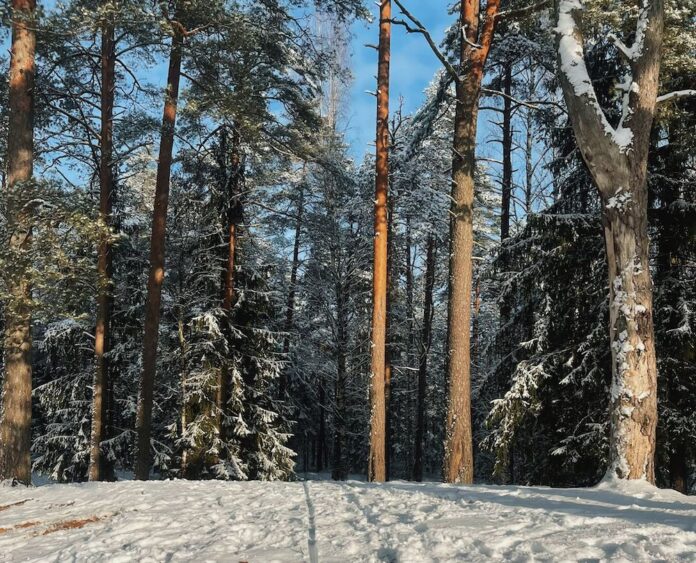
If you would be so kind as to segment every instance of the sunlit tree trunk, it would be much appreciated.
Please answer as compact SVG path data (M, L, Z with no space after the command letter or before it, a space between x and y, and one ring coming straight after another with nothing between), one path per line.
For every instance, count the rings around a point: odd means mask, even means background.
M144 328L142 366L136 420L136 442L135 479L148 480L151 463L150 446L154 382L155 381L162 284L165 276L165 253L166 223L172 162L183 43L183 34L177 29L172 38L157 171L150 254L150 269L148 278Z
M459 55L461 75L456 85L455 131L454 131L450 225L449 297L448 306L448 406L447 410L443 475L445 482L473 483L473 450L471 416L471 374L470 337L472 274L474 182L478 103L485 64L493 37L500 0L488 0L479 33L479 0L462 0L460 8L460 24L467 41L462 41Z
M388 122L389 106L389 76L391 21L391 0L381 0L377 90L376 182L374 233L373 306L371 340L371 374L370 397L371 414L370 421L370 444L368 466L368 481L386 481L386 400L385 396L386 358L387 286L388 252L387 197L389 178L388 152L389 148Z
M109 372L110 329L112 302L112 250L111 233L114 192L113 169L113 114L115 90L115 65L116 61L113 23L110 18L103 26L101 42L101 118L99 175L100 189L100 207L99 214L102 230L98 251L98 270L99 278L95 338L95 372L93 388L92 423L90 445L90 461L88 475L90 481L99 481L105 479L106 463L101 451L101 442L105 440L107 435Z
M612 360L610 464L607 474L609 478L655 480L655 449L657 414L657 374L652 309L653 305L648 230L647 158L658 87L664 13L663 0L646 0L638 21L633 47L629 49L617 40L618 49L626 57L630 72L627 88L623 101L623 116L615 129L609 124L598 101L584 61L584 39L576 19L583 6L575 0L561 0L558 12L558 73L578 146L601 197L609 280L610 323L609 330Z
M9 247L15 259L6 275L9 289L9 296L5 304L5 368L2 413L3 417L0 426L0 480L14 480L27 485L31 483L31 465L30 452L31 442L32 346L30 301L31 287L29 276L32 221L31 211L24 205L23 193L29 190L33 172L34 91L36 39L34 29L36 10L36 0L12 0L12 39L9 78L9 114L7 152L7 230L9 234Z

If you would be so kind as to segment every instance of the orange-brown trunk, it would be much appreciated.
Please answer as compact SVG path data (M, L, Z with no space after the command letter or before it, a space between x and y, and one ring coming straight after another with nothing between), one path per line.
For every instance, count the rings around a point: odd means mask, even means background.
M30 453L31 437L32 349L30 301L31 295L29 251L32 231L31 216L22 203L22 191L28 189L33 176L33 140L35 53L36 41L33 22L36 11L36 0L12 0L12 41L9 80L9 119L7 149L7 188L9 193L7 215L10 248L17 256L9 274L9 297L5 304L5 369L2 417L0 425L0 480L14 480L26 484L31 484L31 466Z
M453 147L452 182L450 220L450 249L448 319L448 379L449 383L443 475L446 482L473 483L473 450L471 416L471 375L470 336L472 273L474 183L478 104L484 67L493 37L499 0L488 0L481 33L479 34L478 1L464 0L461 4L460 21L469 43L478 43L481 47L473 47L462 40L460 51L460 67L465 73L457 84L454 140Z
M373 288L373 297L370 401L371 405L370 438L370 446L368 466L368 481L386 481L386 423L385 374L386 347L388 243L387 202L389 166L388 161L389 140L388 127L389 103L389 81L391 18L391 0L382 0L380 7L380 26L377 91L376 177Z
M105 464L101 451L101 442L106 438L109 378L109 369L108 354L110 347L110 325L112 301L111 295L112 269L112 249L110 231L112 220L113 195L113 118L115 75L115 59L114 26L109 21L102 30L101 55L101 118L99 175L100 183L100 208L99 213L102 231L98 249L98 270L99 278L95 338L95 371L93 389L92 423L90 445L89 481L104 480Z
M166 224L175 128L180 77L183 42L183 36L178 30L172 38L159 153L159 159L157 171L150 254L150 270L148 279L143 342L142 372L141 376L136 419L137 451L135 466L135 478L141 480L149 479L150 461L150 445L153 393L156 370L156 365L162 284L165 276L165 252Z

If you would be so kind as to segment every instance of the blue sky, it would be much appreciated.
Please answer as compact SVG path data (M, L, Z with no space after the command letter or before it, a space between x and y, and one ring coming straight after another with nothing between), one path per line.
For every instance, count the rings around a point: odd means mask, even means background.
M351 146L351 154L359 160L367 150L374 150L375 128L376 102L374 97L365 92L376 90L377 55L376 50L363 46L367 44L378 44L378 6L372 1L369 7L373 15L373 23L360 22L353 25L350 64L353 75L346 117L346 134ZM407 34L403 27L393 25L391 50L391 111L398 107L399 95L404 97L404 114L413 113L424 100L424 91L440 64L420 34ZM405 0L404 4L428 29L438 45L455 16L447 14L451 0ZM397 7L393 5L394 18L400 15Z

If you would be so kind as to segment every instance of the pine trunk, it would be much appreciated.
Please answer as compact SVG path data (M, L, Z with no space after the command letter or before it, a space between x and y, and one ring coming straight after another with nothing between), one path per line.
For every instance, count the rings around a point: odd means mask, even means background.
M503 88L506 95L503 99L502 147L503 159L502 184L501 241L506 240L510 235L511 201L513 182L512 149L512 102L510 97L512 88L512 64L505 64L503 72Z
M284 330L285 334L283 344L283 353L286 360L290 351L290 337L293 326L297 285L297 280L300 262L300 251L303 221L304 203L304 186L300 185L299 199L297 207L297 214L295 226L292 263L291 267L290 284L287 300L285 325ZM281 375L280 388L281 398L286 396L288 383L288 377L287 370L283 370Z
M470 353L470 331L472 276L474 181L475 160L474 155L476 134L477 104L479 86L472 77L466 76L464 84L458 85L455 131L452 198L450 224L449 296L448 309L448 407L446 424L444 478L445 482L473 483L473 452L471 418L470 375L471 362Z
M407 437L415 436L415 420L417 408L417 389L418 383L416 367L418 358L417 347L417 339L414 315L414 259L412 253L411 220L407 215L406 220L405 276L408 336L408 350L406 354L406 364L409 369L407 381L404 385L406 396L405 400L407 417ZM414 442L407 440L406 461L413 460L415 453L413 449Z
M345 464L344 451L346 432L346 390L347 368L347 315L344 288L343 284L339 282L336 287L337 301L337 348L336 352L337 372L335 387L334 445L333 454L332 480L345 480L347 476L347 470Z
M480 34L479 29L479 2L462 1L460 8L460 24L466 35L467 41L460 41L460 67L464 74L459 77L456 87L455 131L454 131L450 220L450 242L447 362L448 384L448 403L445 434L444 481L454 483L473 483L473 449L471 415L471 377L470 337L472 274L474 184L478 104L484 68L492 40L500 0L488 0Z
M31 295L29 252L32 232L31 214L23 204L23 191L29 191L33 173L33 141L35 58L36 39L33 27L36 10L36 0L12 0L12 40L9 79L9 113L7 155L7 189L9 193L7 211L7 229L10 234L9 247L18 258L8 273L9 297L5 305L5 372L2 402L2 420L0 424L0 480L15 480L28 486L31 482L31 442L32 346L30 301Z
M235 128L232 141L229 178L225 173L226 184L223 188L227 199L226 204L227 213L226 222L227 238L226 242L227 252L224 276L223 301L222 308L230 323L235 297L235 273L237 256L238 232L239 225L242 221L242 207L240 189L242 177L242 161L240 151L240 138L238 130ZM219 374L217 399L217 421L219 438L223 444L227 441L227 430L225 419L230 393L231 381L229 369L227 365L221 368ZM223 154L223 160L228 156Z
M324 463L325 455L324 453L326 441L325 417L325 407L326 397L324 381L322 377L319 382L319 428L316 447L316 471L319 472L323 471L325 465Z
M172 162L183 43L183 35L177 31L172 39L165 100L157 171L150 254L150 269L147 288L143 345L142 369L139 392L136 421L137 445L135 465L135 479L148 480L151 462L150 445L154 382L155 381L162 284L165 276L165 257L166 223Z
M112 303L112 254L111 231L114 190L113 175L113 114L115 90L115 48L113 23L107 22L102 30L101 49L101 118L99 174L100 188L100 219L102 231L98 251L98 273L99 277L95 339L95 370L93 390L92 423L90 445L89 481L100 481L104 479L107 468L101 449L101 443L107 436L109 373L110 327Z
M431 339L433 308L433 296L435 273L435 240L431 234L428 238L426 264L424 304L424 308L419 361L417 397L417 417L414 450L414 460L413 479L421 482L423 478L424 462L425 410L427 383L427 362Z
M382 0L380 8L380 26L377 92L376 180L375 216L374 227L373 305L371 341L371 374L370 397L371 410L370 431L370 447L368 465L368 480L381 482L386 480L386 351L388 232L387 220L388 162L389 139L388 130L389 96L390 36L391 32L391 0Z

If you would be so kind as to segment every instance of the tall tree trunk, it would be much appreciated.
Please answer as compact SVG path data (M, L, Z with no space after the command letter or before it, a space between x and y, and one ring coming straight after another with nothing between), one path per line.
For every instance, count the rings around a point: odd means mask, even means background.
M504 64L502 78L503 90L505 94L502 114L503 118L502 127L502 161L503 165L502 178L501 217L500 232L501 243L510 237L511 205L513 182L512 149L512 102L510 97L512 93L512 64ZM500 302L500 327L505 331L510 320L511 310L510 296L506 296ZM503 271L507 271L508 259L503 251L501 263ZM501 391L508 388L509 383L507 379L501 383Z
M243 174L240 147L241 140L237 127L233 131L233 135L230 159L230 172L225 174L226 185L222 186L227 199L226 206L227 255L224 276L223 301L222 308L230 323L235 297L235 272L237 256L237 248L238 228L243 219L243 212L240 188ZM225 422L227 407L230 395L231 378L228 366L224 365L219 373L217 400L217 422L219 439L224 444L227 440L227 428ZM223 153L222 158L224 163L227 155ZM226 152L226 143L222 143L225 147Z
M389 178L388 152L389 148L388 120L389 110L389 77L391 21L391 0L381 0L377 90L376 180L373 285L373 305L371 339L371 374L370 397L371 409L370 432L370 447L368 465L368 480L381 482L386 480L386 400L385 395L386 357L387 287L387 254L388 250L387 197Z
M479 268L475 266L474 280L475 278L474 287L473 312L472 329L472 349L471 353L473 369L478 373L480 348L480 317L481 295L481 276Z
M332 479L337 480L346 480L347 474L343 450L345 445L346 425L346 399L345 394L346 390L347 368L347 326L344 284L339 282L336 287L337 299L337 348L336 352L337 364L337 376L335 386L335 398L334 439Z
M412 249L412 238L410 217L406 216L406 247L405 258L406 294L408 337L408 351L406 355L406 363L409 370L407 382L404 386L406 391L406 410L408 419L407 436L414 436L415 430L415 420L417 408L417 379L414 375L417 357L417 345L414 312L414 277ZM406 460L412 460L414 456L413 442L407 439ZM406 472L410 468L406 464Z
M645 479L654 483L654 459L657 416L657 380L654 335L652 316L652 286L649 261L649 241L647 231L647 188L643 169L642 188L632 189L633 198L629 209L618 209L611 207L611 202L605 201L603 217L609 274L610 300L610 338L613 362L612 409L611 471L620 478Z
M501 241L506 240L510 235L511 198L512 194L513 182L512 149L512 103L511 97L512 83L512 64L508 63L503 66L503 88L506 95L503 99L502 148L503 157L502 192L501 233Z
M299 191L294 237L293 252L290 280L290 285L287 298L286 315L284 330L285 334L283 342L283 352L285 359L289 355L290 349L290 336L293 326L297 285L297 280L300 262L299 258L300 252L304 206L304 185L300 184ZM287 370L283 370L281 376L280 387L281 397L285 397L287 392L288 380Z
M322 377L319 382L319 429L317 438L316 455L316 471L319 472L323 471L325 465L324 463L325 455L324 453L326 441L326 431L325 427L326 411L325 407L326 397L324 380Z
M460 54L460 70L465 73L457 80L456 95L455 130L454 134L450 220L450 244L447 357L449 387L443 474L445 482L473 483L473 448L471 419L470 336L472 274L474 184L478 104L484 67L492 40L500 0L488 0L481 34L479 34L479 1L463 0L460 9L460 28L465 31L467 41L461 41Z
M188 371L188 344L185 337L183 311L178 307L177 330L181 363L181 371L182 375L181 382L181 395L184 399L181 408L181 430L183 435L188 425L190 417L190 407L186 398L187 393ZM188 458L189 448L184 446L181 453L181 470L180 474L183 479L188 478Z
M397 297L399 273L393 234L394 224L394 210L395 194L392 194L388 201L388 212L387 235L388 242L387 259L387 303L385 337L385 470L385 480L390 480L394 453L395 418L399 412L398 396L395 392L393 376L394 376L393 364L396 356L395 349L396 343L391 333L393 305L396 301ZM393 170L390 174L390 183L392 182Z
M112 303L112 249L111 234L114 191L113 172L113 115L115 91L115 65L116 61L113 23L110 18L103 26L101 42L101 118L99 175L100 187L100 219L102 230L98 251L98 272L99 276L95 340L95 371L93 389L92 424L90 443L90 459L88 475L90 481L99 481L105 479L106 461L101 452L101 443L107 436L109 373L110 327Z
M655 447L657 416L657 373L652 308L652 285L649 260L649 242L647 228L648 193L646 184L648 151L658 89L664 14L663 0L650 0L639 14L634 43L630 50L620 43L618 48L627 57L630 69L629 86L624 96L622 117L616 128L610 126L598 101L584 61L584 39L576 18L583 6L573 0L560 0L558 8L558 73L579 149L601 196L609 279L610 324L609 328L612 364L610 462L607 474L610 478L655 480Z
M150 258L150 270L148 278L143 343L142 370L139 389L136 423L137 445L135 465L135 479L148 480L151 462L150 445L153 395L156 367L162 284L165 276L165 257L166 223L178 99L183 42L183 35L177 27L172 38L158 162L152 228Z
M525 212L528 216L532 213L533 196L533 173L534 169L533 164L533 116L531 108L526 108L525 119L526 138L525 155ZM535 91L535 72L534 67L530 63L530 76L527 90L529 99L532 99Z
M31 482L31 466L30 451L31 441L32 347L30 302L31 286L29 277L32 218L24 203L23 191L29 192L33 173L33 146L35 55L36 39L34 29L36 10L36 0L12 0L12 40L9 79L9 116L7 150L7 230L10 234L9 248L16 257L8 276L10 294L5 306L5 370L2 417L0 425L0 480L15 480L28 486Z
M427 247L423 317L418 376L417 405L417 418L414 449L414 457L413 480L422 481L423 477L423 460L425 428L425 406L427 382L427 362L431 340L433 309L433 295L435 275L435 241L433 235L429 235Z

